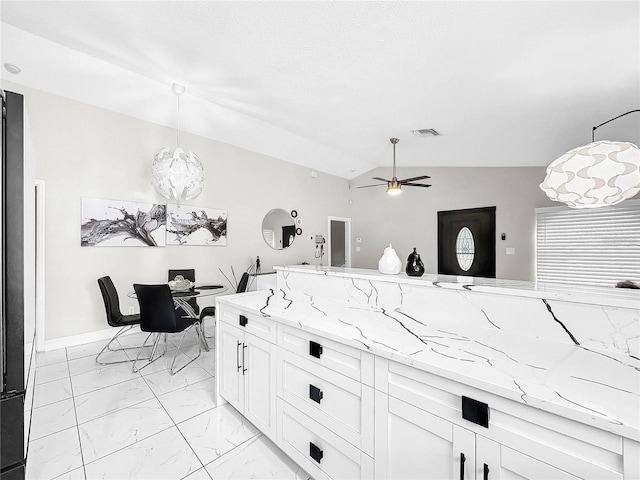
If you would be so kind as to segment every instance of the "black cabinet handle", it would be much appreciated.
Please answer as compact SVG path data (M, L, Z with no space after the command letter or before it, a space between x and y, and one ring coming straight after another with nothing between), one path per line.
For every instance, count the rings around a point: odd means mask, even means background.
M489 468L487 464L485 462L483 469L483 480L489 480Z
M239 315L239 325L243 327L245 327L246 326L248 322L248 318L247 317L243 315Z
M244 368L245 364L245 350L247 347L247 345L243 343L242 358L242 365L243 369L242 370L243 376L247 370L248 369Z
M310 451L309 455L318 463L320 463L323 457L323 451L317 446L312 442L310 442Z
M466 459L464 453L461 452L460 455L460 480L464 480L465 462Z
M238 371L242 368L240 362L239 355L239 351L241 343L240 341L237 341L236 359L237 361L237 369Z
M323 352L323 348L320 344L310 340L309 345L309 355L313 356L319 359Z
M319 388L314 386L310 384L309 387L309 398L319 404L321 401L323 397L323 392Z

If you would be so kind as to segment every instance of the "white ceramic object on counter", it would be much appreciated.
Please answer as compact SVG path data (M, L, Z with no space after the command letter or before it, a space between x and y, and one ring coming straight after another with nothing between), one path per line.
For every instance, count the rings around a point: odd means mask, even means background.
M379 272L383 274L394 275L400 273L402 270L402 262L393 248L391 244L389 244L389 247L386 247L383 255L380 259L378 263L378 268Z

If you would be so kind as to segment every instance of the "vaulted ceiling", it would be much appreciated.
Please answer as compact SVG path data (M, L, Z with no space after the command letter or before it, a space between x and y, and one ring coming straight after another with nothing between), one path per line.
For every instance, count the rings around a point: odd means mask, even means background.
M1 1L2 63L16 64L23 71L15 76L2 69L2 77L22 84L168 126L176 125L175 99L170 87L175 81L187 87L181 101L181 126L184 130L350 179L378 166L391 166L391 137L401 138L397 148L398 166L544 166L564 152L591 139L591 127L628 110L640 107L640 2L590 1L508 1L352 2L306 1L290 2L202 1ZM640 115L631 115L598 131L602 138L640 142ZM443 136L418 138L411 129L436 128Z

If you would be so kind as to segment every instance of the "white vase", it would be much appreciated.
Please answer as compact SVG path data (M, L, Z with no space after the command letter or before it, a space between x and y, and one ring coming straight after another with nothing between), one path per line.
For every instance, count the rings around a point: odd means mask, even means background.
M400 259L390 243L389 247L386 247L383 255L380 259L378 263L378 269L380 273L385 274L394 275L400 273L402 269L402 263Z

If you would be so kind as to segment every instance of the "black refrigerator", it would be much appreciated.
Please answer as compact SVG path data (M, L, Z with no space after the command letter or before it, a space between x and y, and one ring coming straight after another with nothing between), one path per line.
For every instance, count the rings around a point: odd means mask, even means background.
M26 462L25 433L25 394L28 375L25 375L25 365L29 366L34 352L25 352L24 323L25 318L24 297L24 104L22 95L2 90L2 150L0 228L2 258L0 298L1 309L0 356L2 375L2 384L0 408L0 447L1 465L0 476L2 480L24 479Z

